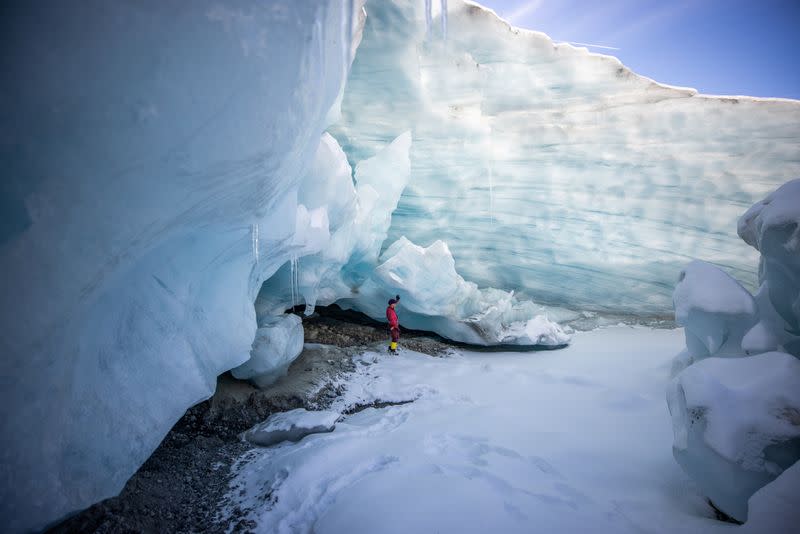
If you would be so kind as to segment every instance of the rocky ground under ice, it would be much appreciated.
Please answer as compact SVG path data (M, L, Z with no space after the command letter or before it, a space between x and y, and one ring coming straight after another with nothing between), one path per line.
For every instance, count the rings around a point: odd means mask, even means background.
M216 393L212 398L189 409L164 439L154 453L128 482L120 495L100 502L51 528L50 533L94 532L103 533L132 532L228 532L248 532L251 526L245 518L232 526L228 518L222 523L217 517L230 481L232 464L253 446L240 440L239 434L274 413L301 407L309 409L325 409L342 391L336 378L355 369L351 356L369 347L374 348L387 341L386 327L363 316L334 308L304 319L306 344L320 344L328 346L307 346L290 368L287 376L268 389L263 391L226 373L219 377ZM442 340L417 332L404 332L400 346L434 356L450 351L451 346Z

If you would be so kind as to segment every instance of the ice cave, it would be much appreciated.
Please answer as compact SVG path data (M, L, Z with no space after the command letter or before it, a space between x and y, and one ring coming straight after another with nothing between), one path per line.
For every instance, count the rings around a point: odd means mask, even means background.
M3 360L0 519L6 532L698 532L791 532L800 517L800 100L704 94L639 76L616 58L515 26L492 10L468 0L13 1L0 8L3 82L0 86L0 269L0 317ZM400 341L397 355L386 349L396 331Z

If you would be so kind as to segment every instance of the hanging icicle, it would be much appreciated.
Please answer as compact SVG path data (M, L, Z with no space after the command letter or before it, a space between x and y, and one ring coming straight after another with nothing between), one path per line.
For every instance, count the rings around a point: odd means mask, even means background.
M440 0L441 10L441 19L442 41L446 40L447 36L447 0Z
M432 0L425 0L425 11L426 33L426 40L430 40L431 36L432 20Z
M352 52L352 45L354 10L354 0L346 0L342 2L342 40L343 62L344 78L346 79Z
M295 304L295 292L294 281L295 277L294 274L295 262L295 258L293 255L290 259L290 277L291 299L291 304L290 309L294 310L293 309Z
M251 239L252 251L255 263L258 264L259 260L259 230L258 223L251 224Z
M298 305L300 300L299 273L299 257L295 257L295 265L294 269L295 281L297 303ZM293 305L294 308L294 302Z

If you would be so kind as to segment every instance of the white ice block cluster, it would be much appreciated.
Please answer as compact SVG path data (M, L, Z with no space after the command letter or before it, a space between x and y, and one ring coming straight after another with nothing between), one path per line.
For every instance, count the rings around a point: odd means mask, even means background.
M739 219L738 234L761 253L759 272L760 289L754 297L734 279L715 266L699 261L692 262L682 272L674 293L676 321L685 328L687 351L681 357L681 366L687 366L673 381L668 392L668 402L673 421L675 458L717 506L731 516L743 521L748 518L748 498L800 459L800 276L800 180L793 180L783 185L751 208Z
M800 360L783 352L770 352L755 356L736 359L709 358L690 366L677 377L668 390L668 399L675 435L673 452L677 461L718 508L740 521L748 519L748 500L751 495L800 459Z
M756 322L757 309L755 299L741 284L719 268L711 264L695 260L681 271L673 296L676 322L684 327L687 349L694 359L700 359L711 355L720 356L740 356L742 352L741 342L743 337Z
M184 3L154 1L54 3L36 0L5 5L1 19L3 89L0 98L0 154L3 175L0 202L0 342L4 368L0 398L4 410L0 430L0 523L9 532L38 530L65 515L116 494L189 406L213 394L217 375L246 361L257 330L253 302L262 283L290 258L318 251L327 242L326 213L300 206L297 190L327 125L334 118L358 35L357 21L346 11L354 2L277 0L270 2L200 0Z
M252 346L250 359L243 364L231 370L233 376L240 379L248 379L256 385L263 388L267 387L285 375L290 365L303 349L304 333L301 317L293 314L266 318L259 326Z
M744 348L751 350L763 349L773 344L782 345L786 351L800 358L800 179L795 179L785 184L753 206L739 219L738 233L741 238L760 252L759 279L761 285L757 299L764 305L759 324L744 337Z
M412 131L411 178L393 217L387 245L403 236L424 248L439 240L448 244L460 275L482 287L514 289L518 297L577 310L669 315L675 275L689 258L708 254L751 289L756 288L756 254L729 231L744 209L792 176L800 175L800 102L787 100L704 96L691 89L665 87L632 72L614 58L553 41L541 33L513 28L485 8L458 0L448 1L447 36L443 39L439 2L433 2L434 20L427 26L423 0L374 1L366 3L367 20L342 103L342 118L332 130L351 162L369 157L402 131Z

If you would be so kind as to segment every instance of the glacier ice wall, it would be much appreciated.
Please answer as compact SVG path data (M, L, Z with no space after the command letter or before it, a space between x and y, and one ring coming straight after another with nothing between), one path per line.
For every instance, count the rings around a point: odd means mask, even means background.
M0 26L5 48L0 60L4 81L0 96L0 155L3 171L0 217L0 349L5 360L0 400L4 407L0 453L0 519L9 531L38 529L66 514L117 493L187 407L213 393L216 375L247 360L256 329L253 302L262 282L290 258L318 251L326 239L325 214L298 206L297 187L328 123L335 119L358 30L346 8L360 9L359 2L244 0L231 5L213 0L113 3L91 0L78 3L17 2L4 6Z
M437 1L428 37L423 0L369 0L363 37L342 102L342 118L332 130L352 162L368 157L403 130L412 131L411 178L393 217L387 245L404 236L424 248L442 239L454 255L458 273L481 286L517 290L521 297L574 309L667 315L670 311L670 295L676 274L690 257L709 257L752 289L755 285L756 255L730 232L740 212L800 170L800 102L785 100L703 96L690 89L666 87L631 72L616 59L552 41L543 34L513 28L486 9L458 0L450 0L445 40Z
M677 324L684 326L687 350L677 358L676 367L684 367L669 386L667 397L675 436L673 450L676 460L715 504L729 515L741 521L748 519L748 501L755 492L800 460L800 299L800 178L783 185L747 210L738 220L738 235L760 252L758 292L753 296L735 280L715 266L699 261L692 262L682 271L673 296Z

